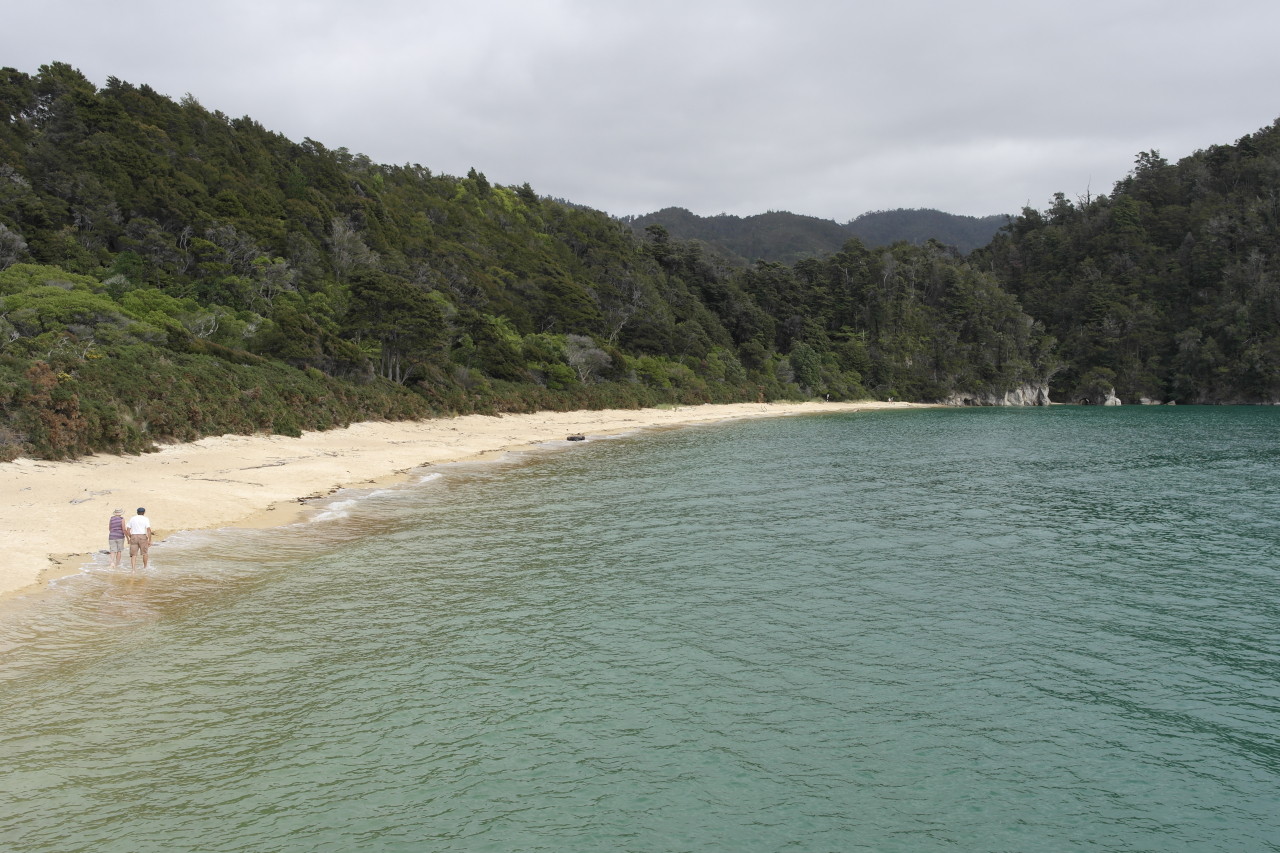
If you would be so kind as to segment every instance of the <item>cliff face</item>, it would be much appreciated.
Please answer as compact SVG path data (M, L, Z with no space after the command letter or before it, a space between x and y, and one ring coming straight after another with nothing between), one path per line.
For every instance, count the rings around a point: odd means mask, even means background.
M957 406L1046 406L1050 404L1049 389L1047 383L1026 383L1003 393L989 392L955 392L940 402L946 405Z

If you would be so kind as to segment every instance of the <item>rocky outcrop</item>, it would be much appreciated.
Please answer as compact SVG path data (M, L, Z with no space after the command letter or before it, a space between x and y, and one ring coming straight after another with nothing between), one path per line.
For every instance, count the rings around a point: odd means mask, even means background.
M1109 388L1104 392L1100 392L1091 396L1084 396L1075 402L1081 405L1114 406L1121 406L1122 402L1116 395L1114 388Z
M954 392L942 401L943 405L960 406L1045 406L1050 405L1048 384L1038 384L1026 383L1018 387L1001 393L988 391L982 392Z

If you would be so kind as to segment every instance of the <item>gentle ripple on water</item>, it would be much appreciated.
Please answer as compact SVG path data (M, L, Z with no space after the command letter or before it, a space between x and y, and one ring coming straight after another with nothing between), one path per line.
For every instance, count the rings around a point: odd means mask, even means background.
M326 522L265 533L192 534L143 578L98 573L21 621L0 622L1 841L25 851L632 850L1280 850L1275 794L1280 777L1280 562L1277 412L1262 410L1069 410L937 411L759 421L602 442L505 466L460 466L414 488L347 497Z

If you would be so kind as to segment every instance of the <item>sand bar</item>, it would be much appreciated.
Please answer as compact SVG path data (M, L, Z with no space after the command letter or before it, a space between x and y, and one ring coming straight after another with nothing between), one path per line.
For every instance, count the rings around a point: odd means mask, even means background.
M307 510L302 501L340 488L384 482L418 466L478 459L576 435L605 436L640 430L757 417L916 407L906 403L864 402L705 405L654 409L553 412L495 417L478 415L420 421L359 423L343 429L304 433L301 437L228 435L161 447L157 452L136 456L96 455L67 463L22 459L0 464L0 596L8 598L37 591L55 578L78 571L107 545L107 523L113 509L122 508L126 517L146 506L158 540L179 530L275 526L300 520Z

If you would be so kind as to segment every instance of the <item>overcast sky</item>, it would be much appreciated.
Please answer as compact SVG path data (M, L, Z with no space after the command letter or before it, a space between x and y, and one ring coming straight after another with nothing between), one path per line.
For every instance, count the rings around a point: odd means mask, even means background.
M211 0L195 4L180 0L42 0L7 5L0 34L0 63L32 74L51 61L67 61L100 87L112 76L180 98L189 92L207 108L235 117L246 115L298 142L306 137L387 163L416 163L459 176L474 166L496 184L530 183L535 190L624 216L677 205L705 215L785 210L844 222L866 211L916 206L975 216L1046 207L1058 190L1071 198L1109 192L1140 151L1156 149L1172 161L1213 144L1230 143L1280 117L1280 4L1273 0L1057 0L883 0L873 3L832 0L448 0Z

